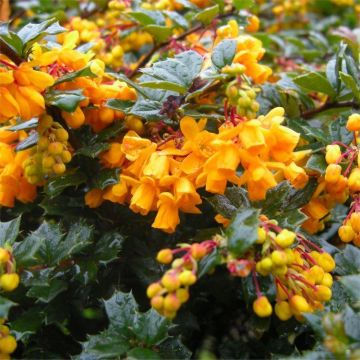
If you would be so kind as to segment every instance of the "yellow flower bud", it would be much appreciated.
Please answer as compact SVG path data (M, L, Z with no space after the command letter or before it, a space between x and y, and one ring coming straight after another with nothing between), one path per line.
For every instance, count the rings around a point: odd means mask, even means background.
M360 190L360 168L354 168L351 172L348 181L349 190L355 192L359 192Z
M262 317L269 317L272 313L272 307L269 301L266 296L261 296L255 300L253 304L253 309L257 316Z
M328 301L330 300L332 296L332 292L329 287L327 287L323 285L319 285L315 288L317 289L315 293L317 300L324 302L324 301Z
M327 163L330 164L336 163L339 158L341 155L341 150L339 145L335 144L333 145L327 145L326 148L326 153L325 158Z
M180 308L181 304L180 300L177 298L175 294L171 293L172 294L169 294L165 297L163 307L164 305L164 310L175 312Z
M296 236L297 235L293 232L286 229L283 229L275 238L275 242L280 246L283 248L287 248L291 246L294 243Z
M360 233L360 213L358 212L353 212L350 218L350 224L355 233Z
M0 248L0 263L5 263L9 261L10 259L10 255L9 251L3 248Z
M158 310L158 311L162 309L164 305L164 298L161 296L154 296L151 300L151 305L154 309Z
M169 264L173 259L173 255L171 249L164 249L160 251L159 251L156 258L158 262L165 264Z
M281 301L275 305L275 313L280 320L285 321L291 318L292 316L292 312L289 303L286 301Z
M185 270L179 275L179 279L182 285L187 286L193 285L196 281L197 280L196 276L192 273L193 272L189 270Z
M349 131L356 131L360 130L360 114L354 114L350 115L347 122L346 127Z
M180 281L177 276L170 274L166 273L162 278L161 281L162 285L169 291L173 291L177 290L180 286L181 285Z
M272 252L271 257L273 263L277 266L282 266L287 264L287 256L285 252L283 251L276 250Z
M0 276L0 285L3 290L7 292L10 292L14 290L18 287L20 280L20 278L18 274L16 273L12 273L8 274L6 273ZM0 349L1 351L1 347L0 345Z
M265 229L261 227L258 227L258 238L256 242L258 244L263 244L265 242L267 235L267 233Z
M336 183L340 178L342 170L341 166L337 164L329 164L326 169L325 176L325 181L329 183Z
M14 352L17 346L17 344L15 338L12 336L5 336L7 337L0 338L0 350L1 352L6 354L10 354Z
M146 292L148 297L151 298L157 295L163 290L162 286L158 283L153 283L149 285Z
M332 256L328 253L321 253L318 259L319 266L321 266L324 270L326 272L330 272L334 270L336 265L336 264Z
M350 225L341 225L338 231L339 236L342 241L347 243L352 241L355 237L355 233L353 229Z
M298 295L293 295L295 296L292 296L289 302L290 306L292 310L293 311L297 313L309 312L310 308L310 307L306 299L302 296Z

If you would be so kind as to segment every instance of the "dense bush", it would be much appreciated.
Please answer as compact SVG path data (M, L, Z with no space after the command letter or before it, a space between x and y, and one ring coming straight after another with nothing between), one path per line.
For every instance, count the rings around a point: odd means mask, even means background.
M360 112L359 22L360 6L353 0L215 0L9 1L0 1L1 16L0 33L0 308L0 358L53 359L212 359L255 358L360 359L360 161L359 148Z

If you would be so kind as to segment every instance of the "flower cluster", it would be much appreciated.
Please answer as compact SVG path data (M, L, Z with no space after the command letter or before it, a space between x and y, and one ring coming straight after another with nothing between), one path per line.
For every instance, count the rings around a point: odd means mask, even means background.
M226 94L229 100L229 105L236 106L236 113L240 116L245 117L250 120L256 118L256 114L259 109L259 104L256 100L256 91L248 86L239 86L237 80L229 83L226 90Z
M26 179L23 168L23 163L28 159L30 154L29 150L19 152L15 152L12 142L18 141L19 139L26 138L26 133L22 132L9 131L9 126L0 128L0 206L13 207L16 199L24 203L32 202L36 197L36 187L30 184Z
M333 280L330 272L334 270L335 263L331 255L325 252L301 235L285 229L281 229L275 222L263 218L261 225L258 230L259 235L257 243L260 247L260 251L254 253L255 271L262 276L272 275L275 283L277 292L275 310L276 315L282 320L287 320L293 316L301 321L301 314L323 308L323 302L329 301L332 295L331 288ZM261 317L271 316L272 308L266 297L261 294L256 275L253 276L257 293L257 298L253 305L255 313Z
M30 184L41 184L48 176L55 175L60 175L64 173L66 169L66 164L70 162L72 158L71 149L68 140L68 133L58 122L54 122L52 117L44 113L39 119L39 124L37 128L39 135L38 144L30 149L31 156L23 162L25 177Z
M270 68L259 63L265 52L265 50L262 46L262 42L251 35L244 34L240 34L238 23L234 20L230 20L227 25L219 27L216 32L217 36L214 43L215 45L225 39L236 39L237 45L236 53L231 66L236 68L236 66L240 64L244 67L243 71L245 75L251 77L256 84L263 83L268 79L272 72Z
M203 201L195 189L205 187L206 191L217 194L223 194L229 181L240 186L246 184L251 201L264 199L267 190L273 187L283 178L287 179L297 188L302 188L309 181L305 171L295 163L299 156L293 152L299 139L299 134L282 125L284 109L276 108L266 115L249 121L240 117L230 119L221 126L217 134L205 130L206 120L202 119L198 122L187 116L180 121L180 132L175 132L165 141L161 140L157 143L141 137L133 131L129 131L124 137L121 143L112 143L110 149L101 156L104 164L109 167L122 167L120 182L104 190L94 189L87 194L86 203L92 207L99 206L103 199L122 204L128 202L132 211L145 215L154 210L159 211L152 226L172 233L179 222L179 210L188 213L199 213L197 206ZM237 170L240 166L244 170L241 176L237 175Z
M300 234L279 227L275 220L268 220L265 216L261 216L258 231L258 240L240 259L227 250L227 238L219 235L199 244L183 245L175 250L165 249L160 251L157 258L159 262L166 264L172 263L172 268L166 272L161 281L150 285L148 291L152 306L166 316L170 310L171 318L175 316L182 303L180 295L176 297L176 293L181 285L186 286L195 284L197 267L196 261L207 255L218 246L222 259L219 263L226 263L229 273L233 276L244 278L251 274L257 296L253 304L253 310L260 317L267 317L272 314L273 308L268 298L262 294L258 276L263 277L272 276L276 290L276 296L275 313L279 319L285 321L294 316L297 320L302 321L302 314L325 308L323 304L333 296L331 290L333 279L330 273L335 269L335 262L331 255L324 251ZM173 254L186 252L182 258L173 260ZM188 291L186 291L186 301L188 298Z
M10 354L11 354L15 351L17 347L17 343L15 337L10 334L10 330L8 326L4 325L5 321L5 319L0 319L0 358L6 360L10 359Z
M43 113L45 106L45 102L42 92L55 82L52 76L44 72L33 69L38 64L30 62L23 62L18 66L5 56L0 55L0 95L1 99L0 116L0 123L3 123L15 117L19 116L24 120L28 120Z
M171 319L175 317L177 312L183 303L189 299L189 286L193 285L197 280L198 262L210 253L218 246L217 242L211 240L200 243L195 243L191 245L185 244L174 250L168 249L164 249L159 252L157 256L158 263L167 264L171 264L171 269L167 270L160 281L150 284L147 290L147 295L151 300L151 306L164 316ZM176 259L173 258L179 255Z

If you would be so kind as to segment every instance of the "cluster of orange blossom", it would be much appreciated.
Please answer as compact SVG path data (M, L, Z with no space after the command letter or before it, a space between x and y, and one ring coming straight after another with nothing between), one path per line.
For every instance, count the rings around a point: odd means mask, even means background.
M157 209L157 215L152 226L167 232L173 232L179 222L179 210L188 213L200 213L197 207L202 201L196 189L205 187L206 191L217 194L223 194L229 181L240 186L247 185L250 200L260 200L265 198L266 191L275 186L284 178L288 180L297 188L303 188L309 179L303 168L296 165L296 161L302 158L303 154L294 152L300 134L282 125L284 112L283 108L276 108L266 115L250 120L235 116L229 119L218 129L219 133L213 133L206 130L206 118L197 122L189 116L183 117L180 122L180 131L176 132L165 141L158 143L141 137L133 131L129 131L124 137L121 143L112 143L110 149L101 155L106 167L121 167L122 171L119 183L103 190L93 189L86 196L86 203L91 207L99 206L104 199L121 204L129 203L132 211L145 215ZM240 165L244 170L240 176L236 173Z
M148 287L147 294L151 301L152 307L168 318L173 318L180 307L189 298L188 287L197 282L198 262L216 248L221 248L222 263L226 263L231 275L244 278L252 275L256 296L253 306L254 312L260 317L267 317L272 314L273 308L267 297L261 293L258 277L272 276L276 289L276 296L275 313L279 319L286 321L293 316L298 320L302 320L302 314L312 312L324 308L323 303L331 299L332 294L331 289L333 281L330 273L335 267L335 262L331 255L325 252L302 235L279 227L275 220L269 220L262 215L256 244L248 250L241 258L237 258L227 251L227 237L216 235L213 239L191 245L183 244L174 250L166 249L162 250L158 253L157 260L164 264L171 264L171 269L167 270L161 280L152 284ZM175 255L182 255L175 259Z

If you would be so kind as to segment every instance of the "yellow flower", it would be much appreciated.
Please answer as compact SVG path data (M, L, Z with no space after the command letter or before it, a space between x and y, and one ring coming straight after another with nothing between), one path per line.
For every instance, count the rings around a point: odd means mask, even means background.
M99 207L103 202L104 201L103 196L103 191L99 189L91 189L85 196L85 203L88 207L93 208Z
M194 184L186 177L181 177L174 183L174 190L177 206L183 211L189 213L200 213L200 210L195 206L202 203L201 197L196 191Z
M308 175L306 174L304 169L298 166L293 162L284 169L284 175L287 180L297 189L301 189L307 184L308 180Z
M142 215L147 215L150 211L155 209L155 205L157 198L158 189L154 180L150 177L141 177L139 186L135 190L131 199L130 205L130 209L136 213L140 213Z
M180 222L176 200L172 194L168 192L164 192L159 195L159 199L157 203L158 210L157 215L152 225L152 227L163 230L164 231L170 233L174 232L176 227Z

